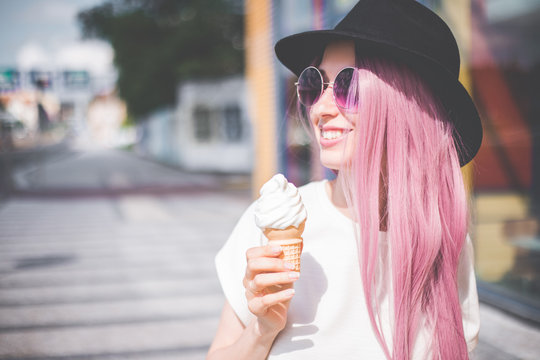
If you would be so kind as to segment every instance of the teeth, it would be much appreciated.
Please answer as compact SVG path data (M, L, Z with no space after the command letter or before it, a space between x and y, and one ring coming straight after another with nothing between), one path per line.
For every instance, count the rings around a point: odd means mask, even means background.
M321 136L325 139L330 140L338 138L342 136L343 135L343 131L339 130L323 131L325 130L321 131Z

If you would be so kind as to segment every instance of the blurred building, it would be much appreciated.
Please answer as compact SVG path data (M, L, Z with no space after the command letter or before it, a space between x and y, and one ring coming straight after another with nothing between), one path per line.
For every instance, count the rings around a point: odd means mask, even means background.
M481 113L484 130L483 146L473 163L463 168L464 175L472 183L473 224L470 230L476 249L476 266L480 298L485 301L522 316L540 322L540 136L540 41L540 0L418 0L442 16L451 28L458 42L462 59L460 78L472 95ZM251 95L250 115L254 120L255 167L253 188L257 189L275 172L281 172L298 185L329 175L320 168L316 155L309 150L306 137L298 121L294 104L294 76L278 62L273 53L273 46L278 39L291 34L312 29L332 28L356 4L356 0L259 0L247 0L246 5L247 86L254 91Z
M243 77L238 76L208 81L195 81L183 83L178 90L177 104L175 108L159 110L153 113L139 125L139 150L146 154L163 162L173 164L190 171L241 173L251 172L253 162L252 127L248 117L246 85Z
M251 124L247 116L247 100L245 82L243 77L234 77L216 81L200 82L192 82L184 84L180 87L177 111L178 127L177 133L180 139L179 156L180 163L187 169L194 170L249 173L252 167Z
M15 68L2 68L0 72L0 98L6 111L10 113L19 125L17 134L18 141L26 141L31 145L34 138L44 132L52 130L60 136L71 135L86 135L87 129L87 112L94 97L105 89L110 88L114 79L93 78L88 71L68 69L60 70L36 69L29 71L21 71Z
M108 92L96 95L88 105L86 119L86 127L87 139L95 146L103 148L108 148L128 146L135 142L135 129L132 127L125 126L125 122L127 115L127 111L126 104L117 96L115 92Z

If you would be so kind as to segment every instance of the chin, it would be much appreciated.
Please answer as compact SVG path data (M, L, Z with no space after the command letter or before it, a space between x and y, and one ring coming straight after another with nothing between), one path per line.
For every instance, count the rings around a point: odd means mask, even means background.
M324 146L319 142L319 151L320 161L323 166L329 169L333 170L337 170L341 169L344 163L347 163L352 160L354 152L354 148L353 144L347 141L348 137L344 137L341 141L331 146Z
M325 154L321 149L320 160L321 164L325 167L331 170L339 170L341 166L342 160L342 153L338 154Z

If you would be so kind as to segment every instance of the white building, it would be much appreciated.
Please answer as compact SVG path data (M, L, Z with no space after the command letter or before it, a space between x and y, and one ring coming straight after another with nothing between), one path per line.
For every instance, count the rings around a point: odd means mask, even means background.
M248 118L246 82L240 75L219 80L186 82L179 86L176 108L157 111L148 117L141 126L140 145L145 153L164 162L178 165L186 170L195 171L233 173L248 173L252 171L253 153L251 123Z
M246 84L243 77L238 76L224 79L220 81L184 83L179 90L177 112L178 127L176 131L179 141L179 161L185 169L195 170L230 172L250 172L252 168L253 154L251 131L251 124L248 118Z

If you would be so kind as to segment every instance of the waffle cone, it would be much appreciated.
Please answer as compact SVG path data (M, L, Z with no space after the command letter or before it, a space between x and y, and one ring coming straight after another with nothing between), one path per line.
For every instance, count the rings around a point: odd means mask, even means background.
M283 249L280 258L294 265L294 271L300 272L300 261L303 245L303 240L302 235L305 225L305 219L298 227L290 226L285 229L275 229L269 228L264 230L264 234L268 239L268 244L272 246L279 246Z
M300 272L300 261L303 244L302 239L288 239L284 240L277 240L269 241L269 245L276 246L280 246L282 249L281 259L294 265L294 271Z

